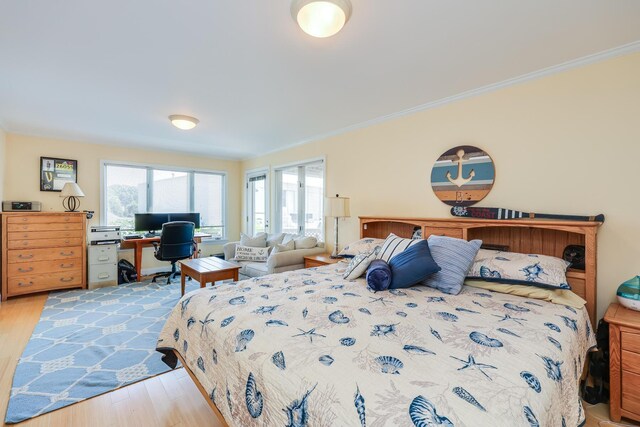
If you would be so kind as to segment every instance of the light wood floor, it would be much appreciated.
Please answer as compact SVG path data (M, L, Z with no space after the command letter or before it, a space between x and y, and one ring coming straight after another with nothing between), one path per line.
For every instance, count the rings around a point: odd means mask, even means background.
M156 426L179 426L183 427L202 426L221 427L216 417L184 369L178 369L87 400L26 421L17 425L21 427L87 427L133 426L137 427ZM13 376L17 362L38 320L47 297L46 293L39 295L11 299L0 304L0 413L2 426L6 426L4 422Z

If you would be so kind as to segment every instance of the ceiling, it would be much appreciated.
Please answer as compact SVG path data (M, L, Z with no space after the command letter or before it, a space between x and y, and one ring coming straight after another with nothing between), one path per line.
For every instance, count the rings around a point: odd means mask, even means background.
M104 143L162 149L229 158L247 158L326 136L354 126L494 83L640 40L640 0L564 0L509 1L499 0L352 0L354 14L341 33L328 39L314 39L301 32L290 16L290 0L191 0L187 2L163 0L114 0L99 2L80 0L3 0L0 9L0 126L11 132ZM183 113L201 119L197 128L187 132L173 128L166 116Z

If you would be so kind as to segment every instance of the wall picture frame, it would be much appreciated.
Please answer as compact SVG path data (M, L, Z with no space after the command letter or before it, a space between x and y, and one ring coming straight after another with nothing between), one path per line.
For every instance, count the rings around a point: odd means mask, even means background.
M70 159L64 159L52 157L40 157L40 191L45 191L60 192L66 183L69 182L77 183L78 161Z

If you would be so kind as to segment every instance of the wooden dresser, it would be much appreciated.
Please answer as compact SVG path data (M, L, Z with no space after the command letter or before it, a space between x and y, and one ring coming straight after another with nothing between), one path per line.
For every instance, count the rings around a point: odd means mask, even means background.
M628 309L616 303L610 305L604 317L609 324L610 360L610 419L617 422L623 417L640 422L640 312Z
M4 212L1 213L2 277L2 301L14 296L45 291L70 288L86 288L86 215L82 212Z

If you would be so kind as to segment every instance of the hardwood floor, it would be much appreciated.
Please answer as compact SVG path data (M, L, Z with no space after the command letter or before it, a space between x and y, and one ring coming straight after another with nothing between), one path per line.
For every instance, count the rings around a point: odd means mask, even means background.
M217 418L185 370L178 369L87 400L26 421L16 425L22 427L87 427L133 426L137 427L156 426L166 427L175 426L185 427L198 426L221 427ZM4 422L13 376L17 363L38 321L47 297L46 293L32 296L11 299L0 304L0 411L2 426L7 426Z

